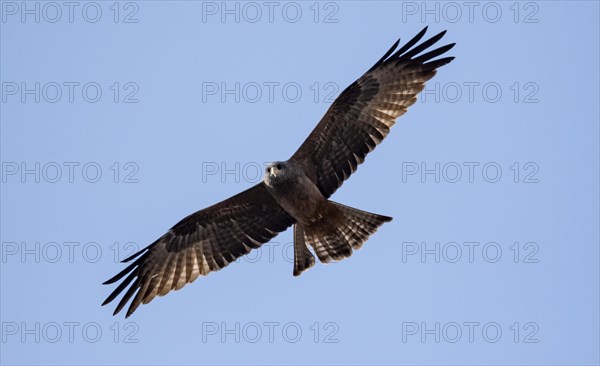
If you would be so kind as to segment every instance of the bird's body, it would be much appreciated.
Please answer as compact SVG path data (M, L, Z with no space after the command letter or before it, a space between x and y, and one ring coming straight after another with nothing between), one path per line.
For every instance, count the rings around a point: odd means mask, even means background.
M399 41L369 70L341 93L312 132L289 160L269 164L262 182L230 198L192 214L182 220L152 244L122 261L135 261L104 284L122 281L103 303L107 304L125 291L114 313L118 312L131 300L126 316L131 315L139 306L192 282L198 277L220 270L241 256L262 245L290 226L294 225L294 275L298 276L316 263L309 246L323 263L350 257L383 223L391 221L391 217L370 213L333 202L329 198L356 169L370 152L388 135L397 118L406 112L407 108L416 102L416 95L423 90L425 83L436 74L436 69L452 61L453 57L434 59L455 46L450 44L422 53L442 38L443 32L417 45L426 32L426 28L398 49Z
M321 217L320 213L327 202L327 200L322 194L312 180L305 174L300 165L292 161L276 162L269 165L263 180L269 193L282 208L299 223L305 225L309 225L313 223Z
M385 222L392 221L390 217L368 213L329 201L321 192L315 183L306 174L301 165L292 160L282 162L274 162L267 167L265 176L263 181L268 192L285 212L295 220L295 256L294 275L297 276L314 264L314 258L308 249L309 244L322 262L328 262L350 256L353 248L358 249L377 228Z

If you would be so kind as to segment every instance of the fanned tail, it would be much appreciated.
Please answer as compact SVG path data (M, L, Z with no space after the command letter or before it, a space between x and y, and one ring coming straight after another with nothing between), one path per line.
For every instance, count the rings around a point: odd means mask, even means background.
M321 262L326 263L333 261L338 261L351 256L354 250L359 249L364 243L383 223L391 221L392 217L367 212L334 202L330 200L323 219L311 225L304 225L296 224L294 237L295 252L294 275L297 276L314 264L314 259L308 250L307 245L310 245Z

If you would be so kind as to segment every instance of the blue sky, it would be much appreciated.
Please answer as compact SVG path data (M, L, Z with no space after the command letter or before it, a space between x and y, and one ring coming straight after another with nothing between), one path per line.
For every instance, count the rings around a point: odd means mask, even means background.
M599 42L598 3L555 1L474 3L414 2L236 2L162 1L49 3L1 1L0 37L1 121L1 363L15 364L598 364L599 322ZM405 42L428 24L430 35L448 29L444 41L458 43L450 53L457 58L439 71L416 103L332 199L347 205L395 217L350 258L336 264L318 264L298 278L292 277L291 229L235 264L142 307L130 318L111 316L114 307L99 307L112 288L100 284L124 267L118 260L154 241L182 217L228 197L256 183L266 162L287 159L307 136L339 92L369 68L399 36Z

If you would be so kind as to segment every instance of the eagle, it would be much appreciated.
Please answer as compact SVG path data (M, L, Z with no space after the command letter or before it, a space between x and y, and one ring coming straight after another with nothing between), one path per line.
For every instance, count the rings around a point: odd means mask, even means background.
M131 263L127 267L103 284L111 284L123 280L101 305L108 304L125 291L113 314L117 314L131 301L126 314L128 318L138 307L196 280L200 275L204 276L223 268L240 257L259 247L293 225L294 255L293 275L298 276L316 263L310 248L322 263L341 260L350 256L384 223L391 221L391 217L368 212L333 202L329 198L357 168L365 158L389 133L397 118L404 114L440 67L452 61L454 57L439 58L456 44L451 43L424 53L444 36L444 31L420 43L427 31L426 27L400 48L400 39L364 74L342 92L332 104L315 128L289 160L273 162L267 166L264 177L261 182L238 194L184 218L153 243L122 261Z

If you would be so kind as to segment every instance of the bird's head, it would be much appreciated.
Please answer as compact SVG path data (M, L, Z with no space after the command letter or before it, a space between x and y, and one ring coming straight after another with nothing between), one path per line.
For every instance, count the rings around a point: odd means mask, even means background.
M268 185L272 185L270 183L284 179L287 176L289 168L286 162L277 161L269 164L265 170L265 175L264 180Z

